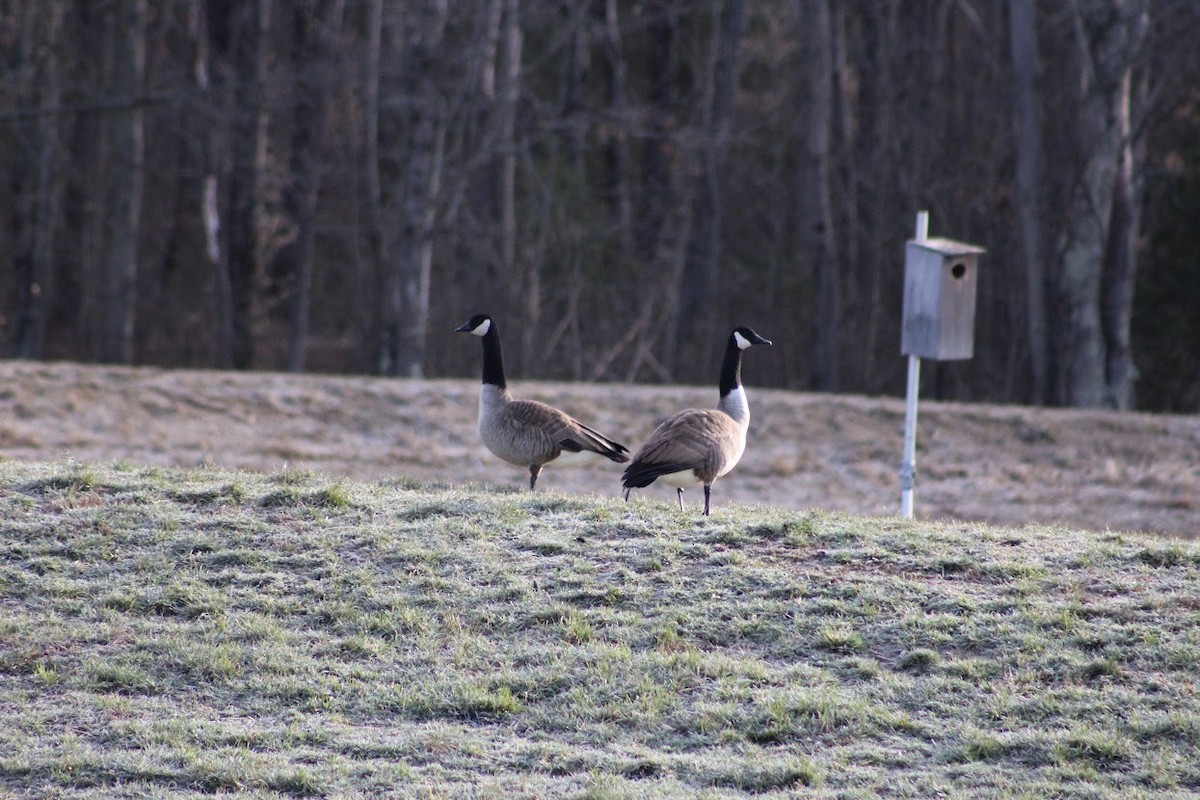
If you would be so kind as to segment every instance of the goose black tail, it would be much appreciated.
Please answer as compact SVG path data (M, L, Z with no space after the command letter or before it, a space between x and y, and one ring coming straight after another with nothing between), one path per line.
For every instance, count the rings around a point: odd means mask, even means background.
M622 477L622 485L626 488L642 488L648 486L661 476L679 472L687 468L686 464L673 464L651 463L640 461L634 461L625 470Z
M623 463L629 460L628 448L585 425L578 426L591 436L593 441L581 446L600 454L617 463Z

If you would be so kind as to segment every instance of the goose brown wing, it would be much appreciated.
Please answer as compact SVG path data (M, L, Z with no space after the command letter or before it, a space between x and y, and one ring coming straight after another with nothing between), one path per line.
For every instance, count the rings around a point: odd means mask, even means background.
M647 486L659 477L690 469L696 470L698 475L709 480L719 471L726 442L737 435L737 423L725 413L714 410L693 410L681 411L663 422L637 452L623 476L623 486L636 488Z
M556 457L562 449L571 452L591 451L598 453L618 462L628 461L627 448L579 422L561 410L537 401L523 400L510 403L508 409L512 421L536 436L538 449L549 458Z

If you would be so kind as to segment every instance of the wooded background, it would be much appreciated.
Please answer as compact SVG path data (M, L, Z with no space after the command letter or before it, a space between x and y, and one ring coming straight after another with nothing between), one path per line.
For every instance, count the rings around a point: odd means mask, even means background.
M711 383L728 327L748 323L777 343L754 367L754 385L901 395L906 365L898 352L904 247L919 209L931 211L931 233L983 245L974 360L925 364L925 394L971 400L1196 411L1200 404L1200 4L1191 0L636 0L3 0L0 4L0 238L0 355L177 366L448 376L475 375L479 350L450 331L477 310L498 316L513 376L596 381Z

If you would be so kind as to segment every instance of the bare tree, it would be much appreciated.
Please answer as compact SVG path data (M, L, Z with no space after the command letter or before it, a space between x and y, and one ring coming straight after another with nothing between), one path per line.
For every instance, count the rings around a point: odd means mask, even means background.
M122 0L116 4L117 23L115 30L121 39L116 51L113 88L116 94L134 100L129 109L117 115L113 122L116 163L112 198L111 239L108 256L107 318L102 353L103 360L121 363L132 363L134 356L134 336L144 174L145 132L142 106L138 100L143 88L146 51L146 0Z
M647 111L647 132L641 148L641 199L636 221L636 240L639 257L648 260L655 258L663 226L671 206L673 178L671 153L674 149L672 138L676 98L674 74L678 34L678 15L677 0L651 0L647 5L647 38L645 72L648 84Z
M627 96L628 68L622 37L617 0L604 0L602 49L606 64L607 122L604 138L606 169L604 192L608 201L621 255L626 260L631 257L633 248L632 208L630 190L629 125L629 116Z
M1131 385L1112 386L1108 381L1106 337L1127 352L1128 316L1123 311L1131 298L1132 265L1123 254L1120 268L1105 274L1104 268L1113 238L1113 209L1125 206L1119 192L1133 192L1134 165L1130 120L1133 84L1131 73L1144 36L1147 10L1143 1L1114 4L1100 0L1075 0L1072 6L1078 68L1081 80L1076 132L1077 173L1068 199L1065 222L1059 237L1058 294L1062 309L1061 389L1066 403L1073 406L1113 405L1132 391ZM1113 371L1123 384L1131 384L1133 376L1127 357L1118 356ZM1122 221L1128 230L1115 234L1120 242L1136 241L1136 231L1127 228L1137 223L1138 216L1127 213ZM1101 300L1106 293L1113 298L1112 331L1105 331ZM1120 189L1123 162L1131 175L1128 189ZM1106 277L1112 284L1105 290Z
M831 34L834 93L832 97L834 143L832 153L834 171L831 177L834 186L831 191L834 214L846 234L838 244L841 263L849 266L847 274L855 272L860 261L858 232L861 228L860 171L854 152L858 139L857 97L860 83L857 71L852 68L847 19L848 11L844 3L834 3L831 8ZM868 348L870 341L869 336L861 350L862 371L851 375L849 370L842 370L839 376L839 386L844 386L848 379L853 386L861 389L865 383L864 377L870 373L874 355ZM844 286L839 284L842 306L846 303ZM846 316L843 312L841 324L846 325Z
M886 326L899 320L888 312L888 278L894 271L894 251L899 243L888 231L888 222L895 217L897 171L888 165L903 160L898 143L901 127L897 119L900 76L895 66L902 17L899 0L887 0L873 4L871 14L857 16L853 39L847 33L848 47L857 45L857 53L847 54L848 68L841 80L844 109L843 129L852 137L843 143L846 151L842 161L854 206L846 209L856 232L852 253L847 253L847 262L856 267L846 281L857 283L857 315L847 322L857 331L862 351L857 385L860 390L875 392L882 390L885 365L898 363L894 337Z
M1146 3L1133 3L1128 21L1129 31L1117 95L1115 114L1120 143L1102 291L1102 322L1104 330L1106 355L1105 378L1108 388L1107 405L1124 410L1133 408L1137 370L1134 362L1131 334L1134 292L1143 202L1145 150L1143 98L1146 92L1134 74L1149 27L1149 12Z
M815 276L812 338L814 345L812 384L816 390L836 391L839 384L838 336L841 329L840 266L833 218L831 144L834 108L834 51L831 7L828 0L816 0L796 9L802 58L806 71L806 102L796 117L800 121L797 183L798 197L799 262Z
M380 134L380 89L382 65L383 12L384 0L370 0L366 17L362 96L363 130L363 167L367 239L373 275L380 276L383 265L389 263L388 240L384 230L383 188L381 175ZM380 330L368 327L372 340L366 349L375 357L377 368L383 370L387 349ZM381 321L389 304L385 297L381 280L375 291L381 301L378 310Z
M1030 398L1037 404L1045 402L1049 375L1049 345L1047 333L1045 289L1045 235L1042 223L1045 210L1041 189L1044 179L1044 161L1041 66L1037 40L1037 25L1033 0L1010 0L1010 50L1013 68L1016 133L1016 167L1015 198L1022 245L1021 255L1024 267L1026 332L1030 356Z
M219 71L230 140L221 171L227 176L225 200L222 204L226 237L225 265L227 269L230 307L220 313L228 316L232 330L232 352L220 359L237 369L249 369L255 365L255 350L258 336L262 282L260 235L262 176L266 170L268 114L262 95L268 76L272 14L272 0L256 0L248 6L229 0L210 0L207 8L212 57L222 60Z
M399 40L391 50L399 77L391 104L399 109L393 132L397 139L388 155L380 153L380 158L389 158L397 167L396 215L387 247L387 261L380 265L382 275L381 312L382 342L381 369L386 374L416 377L423 375L428 317L435 222L442 172L446 126L445 113L434 78L437 54L447 20L448 8L443 0L424 0L406 8L401 16Z
M712 70L709 81L699 169L692 210L691 234L680 289L680 311L676 324L673 371L677 369L687 348L698 335L702 364L715 347L711 342L713 326L707 325L697 328L697 320L713 318L704 312L712 305L713 283L721 236L721 215L726 161L730 145L733 105L739 50L745 22L746 8L744 0L725 0L714 22Z
M319 154L325 138L326 92L321 79L334 29L339 24L342 0L306 0L291 4L292 39L291 56L292 72L296 79L294 84L291 150L289 164L290 182L284 187L284 209L296 227L289 318L288 346L285 364L287 371L303 372L308 341L317 198L321 178Z
M21 88L26 103L43 110L31 118L20 120L15 123L30 132L21 138L26 150L19 169L14 173L16 247L13 258L18 274L15 329L13 334L14 354L21 358L41 358L45 352L48 319L56 292L53 240L63 189L61 173L58 131L59 121L52 110L61 103L62 89L59 60L62 54L59 45L62 33L65 4L62 0L27 5L21 22L20 59L25 68Z
M194 207L203 235L203 257L213 281L216 324L216 365L226 369L233 367L234 333L232 283L223 240L220 204L222 171L227 156L223 151L225 138L221 134L221 126L217 124L218 100L212 84L213 62L210 54L212 35L207 0L188 0L188 32L193 44L192 77L199 99L192 111L207 120L199 141L202 178Z
M516 291L515 301L520 304L524 319L521 329L521 353L525 364L533 363L541 308L541 287L538 266L533 260L519 257L517 165L520 153L517 135L517 116L521 90L521 74L523 43L520 0L502 0L503 11L500 30L500 66L494 110L496 165L498 175L496 200L499 210L500 250L500 274L506 276L505 282Z

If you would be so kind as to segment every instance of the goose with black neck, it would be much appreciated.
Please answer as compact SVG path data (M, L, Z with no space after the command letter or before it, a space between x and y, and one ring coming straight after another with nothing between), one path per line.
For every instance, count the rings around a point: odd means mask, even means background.
M719 378L719 401L716 409L689 409L678 412L660 424L636 453L623 475L622 482L626 501L632 489L646 487L660 479L666 484L676 488L680 510L683 511L683 489L698 483L703 483L705 499L703 515L710 515L711 484L734 468L743 455L750 416L747 398L741 383L742 354L748 347L773 344L749 327L739 326L729 334Z
M506 384L499 332L495 320L489 315L480 313L455 330L481 337L483 358L478 428L482 442L495 455L506 462L529 468L530 490L534 489L542 468L552 462L559 465L579 464L603 458L619 463L629 461L627 448L562 411L539 401L514 399Z

